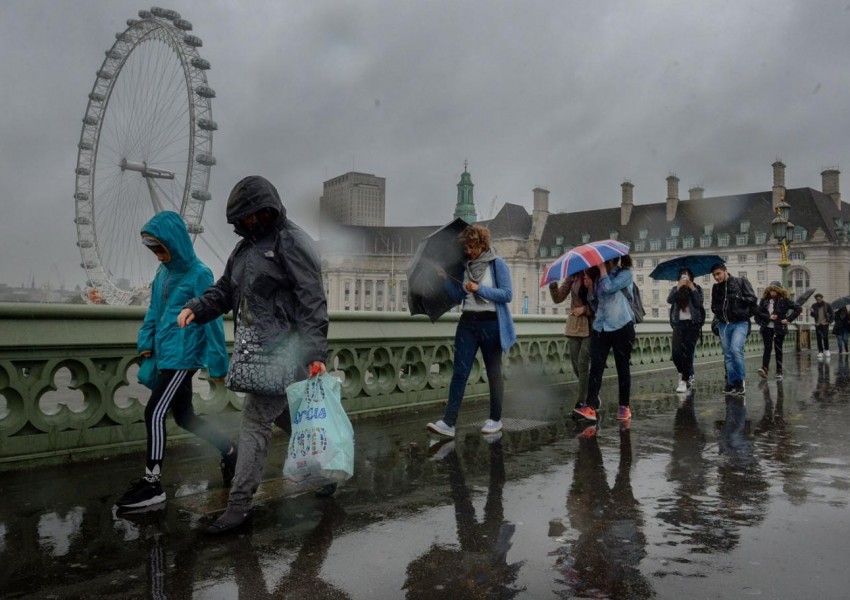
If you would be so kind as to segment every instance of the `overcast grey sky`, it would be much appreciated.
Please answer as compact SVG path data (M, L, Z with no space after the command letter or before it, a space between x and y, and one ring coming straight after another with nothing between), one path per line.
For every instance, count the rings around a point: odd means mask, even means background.
M235 239L224 222L224 203L231 186L244 174L263 174L277 185L294 220L317 234L318 201L324 180L353 169L387 177L387 224L435 224L450 220L464 160L468 160L480 217L487 217L492 198L531 207L533 187L547 187L553 212L617 206L624 178L635 183L635 203L661 202L666 196L666 176L673 171L681 178L680 193L700 184L709 196L771 189L771 162L780 157L787 166L787 186L819 188L822 168L850 165L848 139L850 3L827 0L717 0L706 2L611 0L494 0L398 2L394 0L274 1L177 0L161 5L179 11L205 42L200 54L212 63L208 81L217 92L212 114L218 123L206 223L230 250ZM88 93L115 34L147 4L124 0L3 0L0 4L0 99L0 199L0 283L63 281L70 287L85 280L75 239L73 190L76 149ZM202 252L217 274L222 268Z

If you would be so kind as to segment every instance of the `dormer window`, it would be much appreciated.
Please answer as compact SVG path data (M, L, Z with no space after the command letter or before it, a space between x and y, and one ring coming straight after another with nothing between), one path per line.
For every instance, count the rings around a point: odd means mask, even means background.
M564 236L557 236L555 240L555 244L559 246L563 246L564 242Z
M713 234L714 224L710 223L708 223L704 225L704 236L712 236Z
M590 240L590 234L588 233L583 233L581 237L583 245L589 242Z
M748 220L742 220L740 223L740 228L739 232L745 234L749 232L750 226L750 221Z
M671 230L670 237L679 237L680 233L680 226L676 225L675 225L671 227Z
M647 239L648 235L648 230L646 229L641 229L639 232L639 239L643 240Z

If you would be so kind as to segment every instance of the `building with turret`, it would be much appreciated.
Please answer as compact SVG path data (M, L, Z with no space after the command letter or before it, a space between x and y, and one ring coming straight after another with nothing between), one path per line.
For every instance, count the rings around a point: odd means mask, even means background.
M532 190L531 213L520 203L505 203L493 218L478 222L489 228L494 247L511 268L514 293L511 309L515 313L566 314L567 304L554 305L546 288L538 287L544 267L571 248L595 240L614 238L631 246L634 272L649 318L667 318L666 297L673 282L651 280L649 273L662 260L689 253L713 253L724 257L731 274L748 278L759 296L770 282L782 279L779 244L772 237L771 224L781 201L790 205L792 239L789 249L788 285L793 295L814 286L829 300L850 293L850 206L840 199L840 170L831 167L822 171L822 189L786 188L785 165L779 160L773 163L773 186L762 191L709 197L701 186L690 187L687 198L680 198L678 176L668 174L666 198L659 202L635 203L635 187L629 180L622 183L619 207L552 213L547 189L539 187ZM320 241L330 310L407 310L406 268L420 240L438 228L442 223L431 226L401 227L341 226L335 237ZM471 175L465 167L458 186L458 195L454 215L470 222L476 218ZM708 300L713 282L708 275L699 279Z

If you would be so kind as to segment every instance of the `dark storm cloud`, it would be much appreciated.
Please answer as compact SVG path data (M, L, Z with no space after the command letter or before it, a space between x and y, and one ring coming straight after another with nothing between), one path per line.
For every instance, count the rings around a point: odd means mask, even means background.
M695 184L705 187L707 196L765 190L772 186L770 164L779 156L788 166L787 185L820 187L820 169L847 163L848 150L842 125L850 78L842 59L848 55L848 6L828 1L676 2L487 1L404 3L386 1L326 2L221 2L178 1L167 4L193 23L204 44L200 53L214 65L208 79L217 92L212 114L220 126L214 141L213 196L205 215L211 245L225 255L235 240L222 218L229 188L246 173L264 174L278 186L293 218L315 232L322 181L352 169L387 177L388 224L432 224L450 219L464 159L469 159L479 214L486 217L493 198L530 207L532 187L550 188L552 210L575 210L619 204L622 179L634 182L636 203L664 201L669 172L679 175L681 197ZM19 283L33 273L40 282L60 271L69 286L82 280L73 225L73 171L85 100L106 49L144 3L122 1L7 0L0 5L2 140L0 190L6 215L0 222L0 281ZM219 270L202 246L199 253Z

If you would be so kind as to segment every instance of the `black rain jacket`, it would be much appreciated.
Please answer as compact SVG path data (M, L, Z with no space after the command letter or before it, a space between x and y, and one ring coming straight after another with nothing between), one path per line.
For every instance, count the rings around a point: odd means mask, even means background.
M241 307L246 307L248 314L241 315L242 320L256 325L263 341L273 347L285 336L298 334L303 362L303 379L307 376L305 367L314 361L327 362L327 336L329 323L319 255L310 236L286 217L286 210L275 187L262 176L250 176L241 180L233 189L227 202L227 220L243 238L231 253L221 278L199 297L188 302L185 306L193 311L197 323L202 324L230 311L234 312L234 323L239 322ZM277 213L274 231L258 239L240 226L239 220L264 208L269 208Z
M778 296L774 301L773 313L768 311L769 302L769 298L762 298L759 302L758 308L755 317L756 322L762 327L767 327L770 321L771 314L776 314L777 318L774 322L774 329L784 334L787 332L787 327L781 323L782 318L791 323L798 317L802 310L800 306L788 298Z
M730 276L724 283L715 283L712 288L711 299L711 310L719 322L731 323L749 321L750 317L754 315L757 305L757 298L750 283L744 278Z

